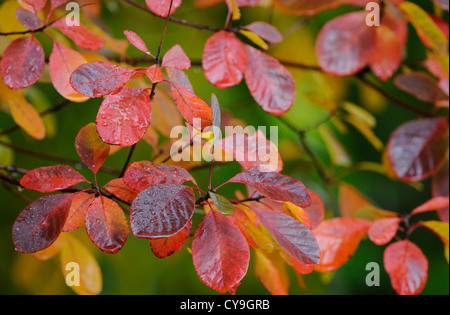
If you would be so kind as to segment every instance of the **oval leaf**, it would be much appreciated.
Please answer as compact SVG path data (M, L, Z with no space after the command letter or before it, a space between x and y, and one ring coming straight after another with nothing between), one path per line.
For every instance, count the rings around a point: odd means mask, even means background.
M98 133L103 142L113 145L127 146L131 146L137 143L144 135L150 125L151 117L151 101L149 93L147 89L133 88L123 88L120 92L108 96L101 104L96 120Z
M427 119L412 121L400 126L392 135L388 145L388 152L389 161L396 176L406 182L420 181L434 174L444 163L448 147L448 121L443 118L432 118Z
M71 39L78 47L89 50L97 50L103 47L105 43L103 39L99 36L91 31L85 26L81 24L79 25L67 25L65 17L52 24L52 27L59 29L63 33Z
M276 173L266 172L260 172L258 168L252 168L237 175L227 182L240 183L248 185L256 190L266 197L273 200L290 202L300 207L308 207L311 203L311 198L307 189L300 181L291 177Z
M197 273L202 281L208 286L221 293L225 293L233 289L243 278L246 274L248 269L250 254L248 245L244 237L238 228L226 217L214 211L210 211L204 218L196 231L192 245L192 250L193 262Z
M81 66L76 69L71 76L70 82L72 86L77 92L92 98L100 97L117 91L123 87L132 77L136 71L103 62L91 62L93 63L88 63Z
M182 230L188 223L191 219L195 209L195 197L192 188L180 185L167 184L161 185L151 186L140 193L133 201L130 212L130 216L131 228L134 236L138 238L164 238L172 236Z
M105 252L113 254L118 252L124 245L128 237L129 230L127 221L122 209L116 202L103 196L98 196L90 206L86 214L86 220L85 224L87 233L92 242L100 249Z
M295 82L289 71L276 59L252 47L247 45L248 65L244 75L249 89L253 97L260 106L267 112L274 115L283 115L290 109L294 102L296 93L295 88Z
M63 228L63 232L70 232L77 229L85 224L85 216L88 209L91 204L95 199L95 195L82 192L73 194L72 201L70 208L69 214L65 224Z
M54 166L38 168L30 171L21 179L20 184L27 189L42 192L52 192L65 189L80 183L87 181L81 174L69 166L65 165L56 165Z
M182 4L182 0L146 0L145 2L150 10L152 12L158 16L163 17L167 17L169 12L169 9L172 1L172 7L170 13L171 14L175 12L180 6Z
M104 143L100 138L97 133L96 126L94 123L90 123L81 129L77 135L75 142L75 146L78 154L85 165L86 165L95 175L108 157L110 152L110 146Z
M0 65L1 76L5 84L11 89L18 90L33 85L41 76L44 70L45 62L45 57L43 49L39 41L37 41L32 35L27 37L22 37L12 42L3 53Z
M395 236L399 228L400 218L384 218L376 221L372 224L369 230L369 239L377 245L384 245L390 242Z
M151 249L155 256L159 258L165 258L171 256L181 248L187 240L190 234L192 226L192 219L181 231L172 236L167 238L151 239L150 244Z
M164 55L161 67L164 68L172 68L180 70L185 70L190 68L191 64L191 62L183 50L180 45L176 45L173 47Z
M58 237L61 233L69 213L72 197L70 194L65 194L61 195L54 195L41 197L33 202L20 213L13 225L12 232L12 238L14 245L19 252L26 253L34 253L48 248Z
M416 295L421 293L424 288L427 281L428 273L428 262L422 251L412 242L406 240L397 242L391 245L385 250L384 257L384 262L385 268L390 277L392 286L397 293L401 295Z

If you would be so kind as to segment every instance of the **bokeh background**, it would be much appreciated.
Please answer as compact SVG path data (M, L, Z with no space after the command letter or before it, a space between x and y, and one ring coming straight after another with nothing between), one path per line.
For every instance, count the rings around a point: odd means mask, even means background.
M130 236L124 248L116 255L103 254L91 244L83 228L72 233L88 247L98 260L103 276L103 294L215 294L196 275L191 256L187 249L191 240L176 254L163 260L156 258L151 252L148 241L136 239ZM322 188L320 179L301 148L296 135L275 118L262 111L250 95L245 84L219 91L206 81L201 68L194 67L187 72L198 96L208 99L212 92L217 94L222 107L249 125L260 126L280 125L280 151L285 163L284 173L302 180L308 187L321 195L325 202L329 217L339 213L336 187ZM348 100L365 108L377 118L376 134L385 144L394 129L404 122L416 118L413 114L391 104L375 92L353 79L340 79L328 77L316 72L290 69L296 81L298 96L292 109L285 117L298 128L307 128L325 117L326 113L304 96L307 91L333 95L336 100ZM0 185L0 294L75 294L65 284L58 256L42 263L31 256L17 253L11 241L11 227L18 214L27 204ZM346 265L333 274L312 274L304 277L304 288L299 284L294 272L290 270L291 294L393 294L389 279L382 266L384 248L364 240L355 254ZM318 31L331 18L360 8L345 6L339 9L323 12L298 29L291 27L302 18L283 14L265 7L243 8L241 26L256 21L265 21L272 14L272 22L280 31L289 33L282 43L274 46L268 51L271 55L286 61L316 64L314 45ZM78 130L95 119L101 100L95 99L79 104L73 104L46 118L48 137L42 141L35 141L20 130L9 135L7 141L29 149L77 159L74 142ZM413 186L390 179L384 175L368 171L359 171L344 176L341 180L355 186L377 206L396 212L407 213L430 198L430 181ZM165 22L117 0L101 0L101 15L95 22L117 39L124 39L123 30L129 29L139 34L153 51L157 49ZM443 254L444 249L440 240L430 232L420 228L411 239L422 248L430 263L428 282L423 294L449 294L449 269ZM170 23L163 48L164 52L179 43L193 61L201 60L204 44L211 33ZM346 134L340 133L334 126L329 125L335 136L347 151L353 163L365 161L381 163L381 154L356 130L350 127ZM228 9L224 3L208 9L197 9L191 0L185 0L174 16L205 25L223 26ZM64 100L44 78L27 91L27 98L39 111L60 103ZM0 146L0 164L10 164L28 169L55 164L51 161L10 151ZM325 165L331 165L332 158L323 139L317 130L308 133L307 140ZM252 258L249 271L238 290L237 294L269 294L254 276ZM0 32L20 29L10 12L13 0L8 1L0 0ZM406 63L425 60L425 49L411 27ZM373 261L381 264L381 287L370 288L365 285L366 264ZM214 170L214 183L218 185L240 171L239 164L231 163ZM134 161L149 160L152 155L152 148L141 140L133 157ZM121 169L129 150L123 149L110 157L105 165ZM390 93L412 104L422 105L411 97L399 92L388 82L385 86ZM15 125L10 115L0 110L0 130ZM200 186L207 187L208 169L192 173ZM47 37L37 34L48 56L51 50L51 43ZM431 11L433 6L431 1L412 1ZM143 56L131 46L126 53L133 57ZM102 173L98 178L101 185L113 178ZM0 36L0 52L7 46L6 40ZM194 214L194 228L203 216ZM40 194L22 192L33 200ZM225 188L225 194L232 195L235 187ZM80 168L80 172L89 178L92 174Z

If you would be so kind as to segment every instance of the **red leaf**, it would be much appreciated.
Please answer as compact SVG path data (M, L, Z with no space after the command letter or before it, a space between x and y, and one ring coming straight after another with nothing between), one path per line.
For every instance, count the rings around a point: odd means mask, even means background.
M300 181L294 178L276 173L266 172L260 172L258 168L252 168L237 175L227 182L242 183L250 186L266 197L273 200L290 202L300 207L308 207L311 203L311 198L307 189Z
M164 68L172 68L180 70L185 70L190 68L191 66L191 62L183 50L180 45L175 45L164 55L161 67Z
M44 23L43 22L37 15L27 10L20 8L19 7L16 11L16 16L20 23L25 27L30 30L36 30L42 27Z
M152 67L147 68L146 72L146 76L150 79L152 83L158 83L163 81L164 79L163 73L159 65L154 64L156 65L150 66Z
M308 266L316 266L320 260L320 253L319 246L312 232L307 226L295 219L283 213L269 210L262 210L253 208L253 210L263 225L280 246L288 252L292 257Z
M227 88L238 84L242 81L245 70L247 66L247 53L243 44L234 34L225 31L221 31L216 33L207 40L202 59L204 73L209 82L219 88Z
M32 35L27 37L22 37L15 40L7 47L3 54L0 65L1 75L4 83L11 89L18 90L33 85L41 76L44 70L45 62L45 57L43 49L40 43Z
M172 255L179 250L184 244L188 238L190 234L192 226L192 219L181 231L172 236L167 238L151 239L150 244L152 252L159 258L165 258Z
M103 196L98 196L90 206L86 214L86 220L85 224L87 233L92 242L100 249L105 252L113 254L118 252L124 245L128 237L129 230L127 221L122 209L117 203L110 199Z
M369 230L369 239L377 245L384 245L390 242L395 236L397 232L399 227L399 223L401 222L400 218L384 218L375 221L371 226Z
M371 223L364 220L353 218L337 218L325 221L318 226L313 232L318 242L321 252L321 259L320 264L314 269L319 272L328 272L336 270L345 264L348 260L355 252L362 238L366 235Z
M141 37L134 32L133 31L125 30L124 33L127 38L132 45L143 52L153 57L154 57L149 50L144 42Z
M54 165L56 166L43 167L32 170L22 177L20 184L27 189L42 192L52 192L65 189L82 182L87 182L87 180L78 172L69 166L65 165Z
M20 213L13 225L12 232L12 238L14 245L19 252L26 253L34 253L45 249L51 245L58 237L62 231L64 225L68 216L72 198L72 194L66 194L62 195L53 195L41 197L33 202Z
M102 103L99 109L96 120L98 133L101 139L105 142L112 145L131 146L137 143L144 135L150 125L151 117L151 101L149 93L147 89L135 88L123 88L120 92L108 96Z
M444 163L448 147L448 121L444 118L433 118L427 119L412 121L402 125L393 133L389 142L387 150L391 166L397 177L404 181L409 182L420 181L435 173Z
M251 24L243 27L241 28L251 31L259 36L263 39L271 43L278 43L282 41L283 37L281 33L273 26L267 23L263 22L255 22Z
M162 17L167 17L169 11L171 0L147 0L145 1L149 9L155 14ZM173 0L172 7L170 13L171 14L172 14L179 8L182 3L182 0Z
M248 64L245 74L245 78L250 91L253 97L260 106L267 112L274 115L283 115L290 109L294 102L296 93L295 88L295 82L289 71L276 59L250 46L247 46Z
M61 6L69 1L70 0L51 0L51 7L52 11L60 6Z
M317 39L316 50L317 55L321 68L328 73L339 76L343 76L354 75L363 69L368 63L371 57L376 41L376 28L366 25L366 21L367 11L350 13L336 18L327 23L321 31Z
M411 213L411 215L413 215L426 212L434 211L449 207L449 197L442 197L438 196L433 198L422 205L414 209Z
M122 178L118 178L113 180L112 180L105 185L104 187L105 189L116 197L126 202L131 203L137 197L138 193L137 191L131 188L127 185L124 182Z
M191 219L195 209L195 197L192 188L186 186L169 184L171 185L158 185L149 187L140 193L134 200L131 207L130 214L131 228L134 236L138 238L163 238L172 236L182 230L188 223Z
M240 231L232 222L229 218L214 211L210 211L204 218L197 229L193 240L192 247L193 262L197 273L202 281L208 286L221 293L225 293L233 289L243 278L246 274L248 269L250 254L248 245L244 237Z
M191 91L180 85L171 83L171 89L173 98L178 109L182 116L186 119L189 124L194 125L194 120L199 119L201 123L201 129L203 130L207 127L212 126L212 111L208 104L191 92Z
M89 50L97 50L103 47L104 43L103 39L91 31L85 26L81 24L78 26L74 25L70 27L66 22L64 18L59 20L51 26L58 29L71 39L75 44L81 48Z
M79 53L55 41L52 52L49 59L49 66L51 81L56 90L64 97L74 102L82 102L88 99L86 96L76 92L70 84L70 78L73 72L80 66L87 63L86 59Z
M384 262L385 268L390 277L393 288L399 295L413 295L420 294L424 288L426 284L428 276L428 263L427 259L419 248L412 242L406 240L404 241L400 241L390 245L385 251L384 256Z
M75 146L78 154L85 165L86 165L95 175L108 157L110 152L110 146L104 143L100 138L97 133L96 126L94 123L90 123L81 129L77 135L75 142Z
M166 68L166 72L170 82L173 84L181 85L182 86L186 89L194 93L194 91L191 83L188 77L185 73L184 71L173 68Z
M448 161L439 171L435 176L433 180L433 195L436 197L440 196L449 197L449 166ZM449 222L449 208L448 206L439 210L438 213L440 217L443 222Z
M412 95L421 101L433 103L444 100L448 100L448 97L440 87L439 82L433 79L425 73L416 72L416 73L403 74L396 77L395 80L395 85L400 89Z
M118 91L132 78L136 71L103 62L91 62L78 67L73 73L70 79L72 87L78 92L89 97L94 98L99 97Z
M85 216L88 209L90 205L95 199L95 195L89 194L84 192L81 192L73 194L72 201L67 219L63 228L63 232L70 232L79 228L84 225L85 221Z
M376 28L377 36L375 47L369 61L370 67L377 77L384 81L385 81L392 77L401 64L403 51L403 45L400 43L396 33L386 26L381 26Z
M130 165L123 178L124 182L130 187L140 192L141 191L151 186L166 184L171 184L178 185L188 181L196 183L193 177L182 167L163 164L158 164L147 161L136 162Z

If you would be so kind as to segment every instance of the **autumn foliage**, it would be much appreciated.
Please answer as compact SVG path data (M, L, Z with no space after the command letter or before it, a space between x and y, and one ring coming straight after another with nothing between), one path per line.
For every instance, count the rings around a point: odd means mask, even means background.
M20 129L37 141L46 138L45 113L39 112L22 94L45 77L67 102L79 103L98 98L100 105L94 122L78 127L79 132L73 141L81 167L76 168L62 162L20 173L12 166L0 164L0 180L8 185L45 194L33 201L21 211L12 227L12 242L17 251L45 260L60 253L62 263L74 261L80 264L83 285L75 291L81 294L99 294L102 287L101 272L91 253L70 232L83 227L92 243L104 253L117 254L131 237L148 240L151 251L159 258L165 258L188 247L197 274L203 283L218 292L236 294L254 258L254 273L271 294L289 294L286 266L293 269L299 278L314 272L330 273L345 265L365 239L385 248L383 263L396 294L419 295L427 284L429 262L422 249L409 238L417 228L431 229L444 244L448 261L448 149L449 143L448 104L448 1L436 1L433 13L409 1L376 1L381 9L381 25L367 26L366 0L268 1L271 9L307 20L347 4L351 11L328 19L318 32L314 47L317 65L284 61L273 56L269 49L288 39L269 21L255 21L246 25L240 22L244 13L268 2L249 0L194 0L197 9L206 12L214 5L226 6L228 14L224 28L197 24L175 17L184 4L182 0L117 1L163 20L164 28L150 30L161 34L161 43L144 42L143 36L131 30L132 25L124 25L122 39L113 38L87 18L78 26L67 25L65 6L68 0L8 0L8 6L14 6L15 17L24 30L0 32L9 41L1 56L0 100ZM327 93L300 93L326 112L326 121L313 124L312 130L318 129L331 154L331 167L324 165L306 140L307 131L284 117L293 107L300 90L292 69L319 72L338 80L354 79L374 89L396 106L413 113L413 118L397 127L385 143L377 137L374 118L368 110L348 102L335 100ZM255 102L255 107L295 133L319 181L310 187L295 177L285 175L282 150L260 131L237 140L232 138L217 139L217 129L228 124L246 126L222 107L216 93L210 93L207 98L198 96L186 72L192 67L197 67L213 89L226 90L238 85L244 85ZM414 209L402 209L402 213L381 209L352 186L340 180L339 174L354 170L341 144L329 129L321 127L329 123L345 129L344 123L358 130L380 153L379 163L359 164L405 185L416 185L431 179L430 200ZM190 48L179 45L161 49L173 23L212 32L203 46L202 60L190 61ZM211 183L220 155L239 162L241 170L216 187ZM405 64L410 29L415 31L426 50L426 59L415 65ZM115 178L100 186L107 159L113 154L128 147L129 153L123 169L111 170ZM195 145L208 146L210 160L204 163L176 162L172 159ZM177 125L188 125L189 139L176 153L170 152L170 130ZM152 146L153 156L143 161L133 161L133 152L140 141ZM278 161L276 169L268 169L267 161L249 157L265 151ZM210 178L206 188L194 174L196 168L207 168ZM93 8L101 5L99 1L79 1L88 16L97 14ZM3 138L9 131L1 126L0 149L17 150L16 146ZM330 211L330 186L338 190L338 211ZM397 99L383 86L388 82L409 99ZM36 33L43 33L52 43L51 51L45 51ZM133 59L125 54L129 44L140 52L140 57ZM429 105L428 109L408 103L410 98ZM79 171L83 166L92 172L84 177ZM225 193L224 187L235 190L235 197ZM90 274L83 274L85 266L90 266Z

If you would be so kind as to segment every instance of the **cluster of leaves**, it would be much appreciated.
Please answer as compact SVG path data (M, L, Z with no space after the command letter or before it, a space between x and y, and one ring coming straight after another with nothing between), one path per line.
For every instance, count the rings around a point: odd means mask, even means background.
M61 252L61 261L68 261L86 250L65 234L83 226L92 242L102 251L113 254L123 249L130 231L134 237L149 240L153 253L160 258L168 257L179 250L192 235L192 261L201 280L215 291L235 293L249 266L251 247L255 253L255 273L272 294L288 294L287 264L300 276L314 272L331 272L343 266L354 253L362 239L367 235L377 246L391 243L385 250L384 265L398 294L419 294L426 285L429 264L421 249L408 239L416 228L423 226L436 233L444 241L448 261L448 122L446 118L432 117L408 122L394 131L384 152L384 170L394 179L412 183L434 177L433 200L403 215L377 208L352 188L340 186L341 218L325 219L325 206L319 195L309 190L298 180L282 174L283 164L278 150L274 150L279 163L276 171L266 172L264 161L249 159L250 154L275 146L261 132L245 136L243 143L224 140L214 147L214 154L226 154L239 161L244 170L220 186L202 191L186 168L152 161L133 162L122 175L100 188L97 184L97 173L115 147L135 146L142 138L156 146L157 136L153 127L165 135L174 122L166 123L167 116L182 115L191 132L191 141L214 142L207 135L208 127L220 125L220 104L213 93L210 105L195 94L193 87L184 71L191 67L191 61L179 44L174 46L161 57L161 44L157 54L153 54L138 34L128 30L123 33L131 44L152 59L151 65L145 68L116 64L108 60L90 62L80 53L53 39L53 49L49 59L50 76L55 89L73 103L103 97L95 122L80 129L75 141L76 150L81 160L93 173L95 179L91 182L70 166L64 165L37 168L27 173L19 182L22 187L44 193L61 192L39 198L21 212L11 230L16 250L43 258ZM384 3L381 27L366 27L367 11L358 11L335 18L324 26L317 39L316 50L320 70L335 76L359 76L370 70L382 81L393 80L397 87L423 101L448 108L448 32L444 21L427 13L413 3L396 0ZM202 59L203 72L208 81L217 88L224 89L237 85L244 79L254 99L265 112L279 117L289 111L296 97L294 78L281 62L253 46L266 49L284 38L271 24L263 22L232 28L231 23L240 19L240 6L256 6L260 0L226 0L230 19L224 29L216 31L206 42ZM14 119L24 130L37 139L46 137L40 114L16 91L35 84L42 75L45 65L45 52L33 33L55 28L71 39L81 49L98 50L107 42L84 26L69 27L61 17L51 21L56 9L68 1L19 0L23 8L16 9L16 17L30 32L12 42L2 55L0 93L5 94ZM408 21L413 25L428 51L428 57L422 64L434 77L419 71L396 75L402 64L407 38ZM275 7L284 12L295 15L313 15L343 4L366 5L367 0L336 0L304 1L272 0ZM350 103L344 103L346 119L365 134L379 149L383 147L367 127L374 125L366 112ZM149 12L167 20L182 4L181 0L145 0ZM233 200L216 193L226 184L244 184L247 188L247 195L238 192ZM438 210L441 221L414 222L421 213ZM194 233L192 218L197 207L202 207L206 214ZM155 106L157 98L166 98L170 94L178 112L171 111L170 106ZM95 280L80 293L98 293L101 280ZM195 0L197 7L217 5L222 0ZM322 97L332 117L337 110L337 105ZM88 264L95 265L88 254L82 254ZM449 3L437 1L447 11ZM195 118L200 120L199 130L195 130ZM157 110L161 120L151 119ZM242 37L254 44L247 45Z

